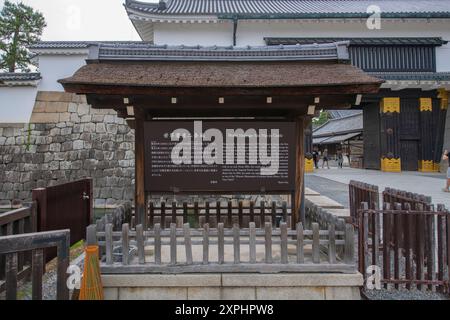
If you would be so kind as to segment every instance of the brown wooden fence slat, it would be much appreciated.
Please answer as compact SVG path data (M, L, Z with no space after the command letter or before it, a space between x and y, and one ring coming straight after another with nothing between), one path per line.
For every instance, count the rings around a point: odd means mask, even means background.
M175 223L171 223L170 226L170 261L172 265L175 265L177 262L177 246L176 225Z
M277 214L276 203L274 200L272 203L271 213L272 219L272 226L275 227L276 227L276 218Z
M5 255L6 265L6 274L5 278L6 290L6 299L9 300L16 300L17 298L17 275L18 271L17 268L18 260L18 256L17 252L13 252L15 253L8 253Z
M416 228L417 232L416 251L416 279L422 282L425 278L424 272L425 268L425 219L424 215L416 214ZM423 207L422 203L417 205L418 210L422 211ZM418 284L418 289L421 290L425 288L422 284Z
M106 260L106 264L111 265L112 265L114 261L113 256L113 246L114 248L113 241L113 225L109 222L105 227L105 250Z
M239 227L242 228L243 226L243 202L241 201L239 201L238 208L238 213Z
M250 259L250 263L256 263L256 232L255 223L253 222L250 223L249 243Z
M155 224L154 229L155 236L154 245L155 259L155 263L158 265L160 265L162 261L161 260L161 225L159 224Z
M434 236L429 236L428 236L426 240L427 246L426 259L427 259L426 263L427 269L427 280L429 280L433 281L435 278L435 240ZM426 223L427 233L430 235L430 234L434 234L435 229L434 224L434 216L431 215L426 217ZM429 284L428 289L430 290L434 290L435 286L431 284Z
M123 224L122 229L122 262L124 265L128 265L130 263L129 248L129 224Z
M234 224L233 229L233 240L234 258L234 264L239 264L240 262L240 233L239 226L236 224Z
M218 201L216 203L216 223L217 225L222 222L221 219L221 203L222 202Z
M312 223L313 239L312 249L312 253L313 263L317 264L320 263L320 241L319 228L319 224L317 223Z
M136 226L136 238L138 258L139 264L145 264L145 241L144 236L143 225L141 224Z
M176 202L172 202L172 214L171 219L172 223L178 224L177 223L177 204Z
M44 253L43 249L36 249L32 251L32 300L42 300L42 292L43 288L42 287L43 281L42 281L44 270Z
M160 208L161 212L160 213L161 220L160 222L162 231L163 230L165 230L166 226L166 204L165 202L161 202Z
M261 201L260 204L260 226L262 229L264 225L265 227L265 212L266 210L265 205L265 201Z
M346 224L345 235L345 242L344 261L345 263L350 264L354 262L354 249L355 251L354 244L354 229L353 225L349 224Z
M281 263L283 264L287 264L288 262L288 235L287 224L286 222L282 222L280 225L281 237Z
M205 207L205 221L204 223L210 224L210 203L208 202L206 202Z
M192 244L191 240L190 231L190 227L188 223L186 223L183 228L184 232L185 245L186 259L187 264L189 265L193 264Z
M336 263L336 245L335 230L335 226L334 224L330 224L329 229L328 239L329 239L328 251L329 263L332 264Z
M391 277L391 222L391 215L387 213L383 213L383 278L389 280ZM390 210L390 203L384 203L383 208L385 211ZM384 285L385 289L388 289L389 285L387 282Z
M204 224L203 229L203 264L208 264L209 262L209 235L210 231L209 228L209 224Z
M438 278L439 281L444 281L445 263L445 249L444 247L446 242L445 238L446 232L444 221L444 217L441 215L437 215L437 246ZM437 210L439 212L444 212L444 205L438 205ZM439 286L439 291L443 292L443 286Z
M231 228L233 226L232 213L233 213L232 210L232 202L230 201L228 201L227 206L228 206L227 217L227 224L228 228Z
M189 223L188 212L188 204L187 202L183 202L183 223L186 224L184 223Z
M219 223L218 226L218 260L219 264L223 264L225 260L225 256L224 241L225 241L224 236L224 225L223 223Z
M265 223L265 259L266 263L271 264L273 261L272 256L273 258L272 251L272 224L270 223Z
M394 217L394 275L395 279L400 279L400 260L402 256L401 239L402 234L401 215L397 214ZM397 210L401 210L402 208L400 203L395 203L394 205L394 209ZM399 290L399 284L395 282L395 288Z
M199 204L196 200L196 202L194 202L194 212L195 222L198 227L200 224L199 215L200 217L199 212Z
M303 222L302 224L301 222L297 224L297 263L299 264L303 264L304 262L304 233Z
M406 279L413 279L412 268L412 244L411 242L412 238L411 231L412 233L411 227L410 214L408 213L403 215L403 219L404 227L403 225L404 235L404 247L403 245L405 256L405 271ZM412 206L408 203L404 203L404 210L410 211ZM411 283L406 283L406 287L409 291L411 288Z

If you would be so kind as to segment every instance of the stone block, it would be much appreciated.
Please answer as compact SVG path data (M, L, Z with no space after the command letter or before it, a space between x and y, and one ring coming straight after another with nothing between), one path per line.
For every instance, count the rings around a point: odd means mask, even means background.
M255 300L256 298L256 289L247 287L248 288L242 288L238 287L234 288L230 287L223 287L221 290L221 295L222 293L221 299L224 300Z
M44 101L67 102L71 102L72 100L72 96L74 96L70 93L53 91L39 91L37 94L36 100L39 101Z
M80 150L84 148L84 141L82 140L75 140L73 143L73 149L76 150Z
M81 123L87 123L91 122L92 118L91 115L87 114L89 115L83 115L80 120Z
M222 283L225 287L230 286L234 287L239 286L245 287L247 286L251 287L257 284L266 287L278 287L282 286L291 287L297 286L306 287L345 286L363 286L363 276L359 273L352 274L322 273L304 273L282 274L239 274L224 274L222 277Z
M256 299L259 300L325 300L325 289L322 287L256 287Z
M358 287L326 287L325 290L325 299L328 300L361 300L361 298L360 291Z
M118 300L119 298L119 289L117 288L104 288L103 290L104 296L104 300L109 301Z
M221 300L221 289L218 287L189 287L188 290L188 295L187 299L190 300Z
M104 123L97 123L96 126L96 132L99 133L106 133L106 127Z
M119 288L119 299L122 300L187 300L187 288Z
M90 106L86 104L79 104L78 107L77 112L79 116L81 116L89 114L90 108Z
M134 274L129 275L125 274L123 275L102 275L102 282L105 287L202 287L221 286L221 274L187 274L165 275L160 275L144 274L140 275Z
M76 113L78 109L78 104L73 102L71 102L70 104L69 102L68 108L68 112L72 113Z
M69 122L70 120L71 114L66 112L62 113L61 113L59 117L59 121L62 122Z

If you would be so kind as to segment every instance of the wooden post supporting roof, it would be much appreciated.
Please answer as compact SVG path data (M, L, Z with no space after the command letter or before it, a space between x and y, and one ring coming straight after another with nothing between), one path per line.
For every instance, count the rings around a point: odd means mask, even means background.
M145 184L144 180L145 174L145 161L144 138L144 128L145 114L141 108L135 108L135 118L136 116L135 125L135 209L136 225L142 224L145 230L147 225L145 201Z

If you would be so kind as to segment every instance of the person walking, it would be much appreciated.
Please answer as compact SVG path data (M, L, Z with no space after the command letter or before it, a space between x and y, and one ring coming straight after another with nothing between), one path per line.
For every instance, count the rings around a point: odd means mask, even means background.
M323 159L322 164L322 170L324 167L325 163L327 164L327 168L330 169L329 164L328 153L328 149L324 149L322 156Z
M313 153L312 152L313 157L314 165L316 169L319 169L319 153L317 149L318 148L314 148Z
M446 162L447 166L446 183L446 187L442 190L445 192L450 192L450 173L449 158L449 154L448 150L445 150L442 157L442 160Z
M340 150L337 150L337 158L338 168L342 169L343 167L343 155L342 150L338 149Z

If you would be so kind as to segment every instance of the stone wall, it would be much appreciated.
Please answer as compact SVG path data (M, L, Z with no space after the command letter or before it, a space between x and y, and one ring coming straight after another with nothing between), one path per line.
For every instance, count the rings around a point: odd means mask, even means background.
M360 294L359 288L363 285L363 276L359 273L352 274L318 273L264 274L245 274L231 273L229 274L189 274L167 275L144 275L140 274L120 275L102 275L102 282L106 300L360 300Z
M96 207L112 206L124 200L134 200L134 130L130 129L124 119L118 118L115 111L92 109L86 102L85 97L62 92L38 92L30 124L21 125L13 124L0 124L0 206L7 207L17 202L30 200L31 196L31 189L45 187L89 177L94 178L94 194Z

